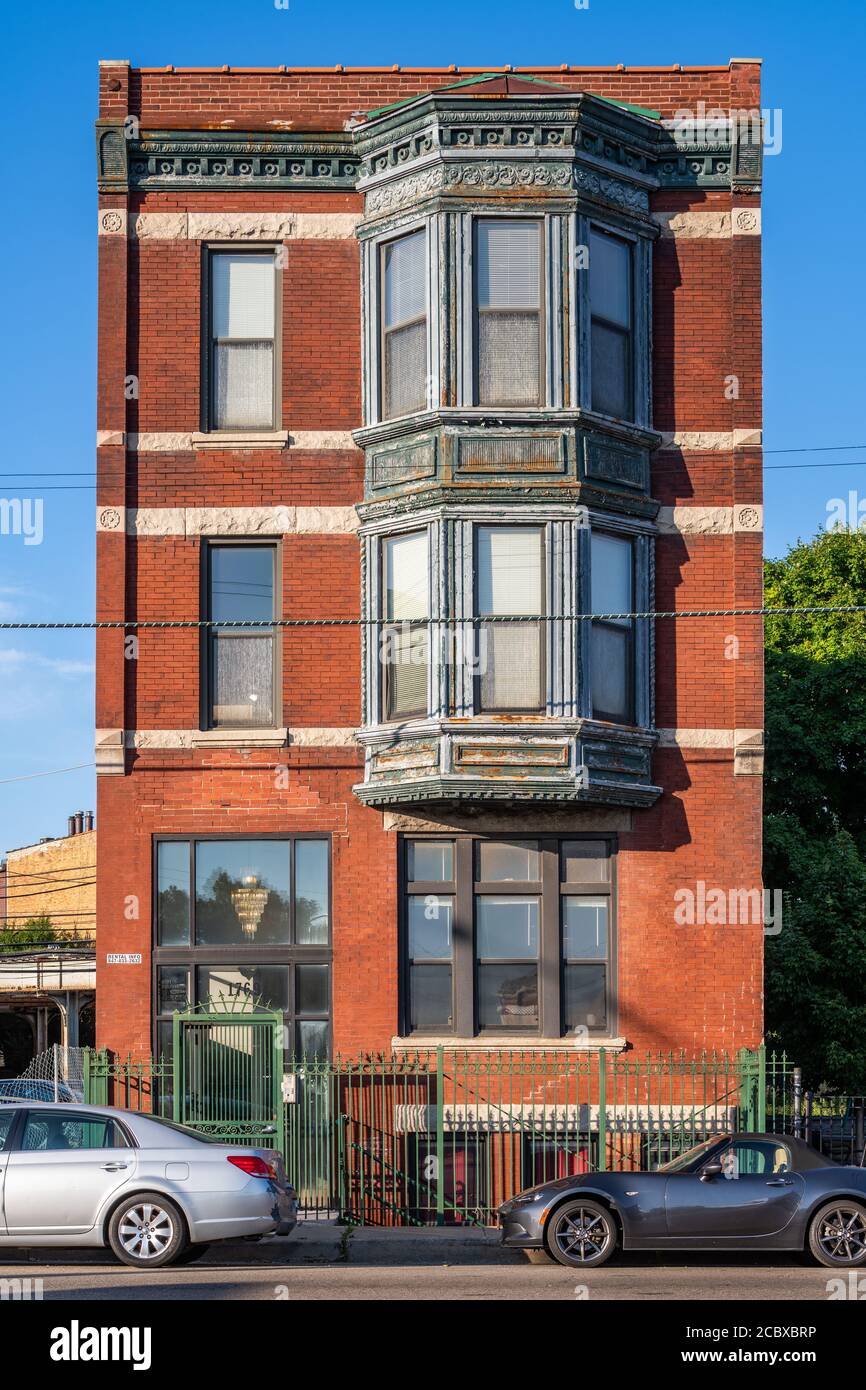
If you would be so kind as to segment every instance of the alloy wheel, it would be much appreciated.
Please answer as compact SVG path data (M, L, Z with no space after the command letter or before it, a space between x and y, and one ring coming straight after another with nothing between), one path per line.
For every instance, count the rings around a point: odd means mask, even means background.
M174 1226L171 1216L164 1208L152 1203L143 1203L128 1209L121 1219L118 1230L118 1239L125 1252L139 1260L156 1259L165 1252L174 1235Z
M595 1259L606 1251L612 1238L610 1225L603 1215L594 1210L580 1207L562 1214L557 1221L554 1231L554 1239L557 1247L570 1261L583 1262Z
M866 1252L866 1213L859 1207L839 1205L825 1212L821 1220L817 1234L817 1241L823 1254L831 1261L848 1263L861 1260Z

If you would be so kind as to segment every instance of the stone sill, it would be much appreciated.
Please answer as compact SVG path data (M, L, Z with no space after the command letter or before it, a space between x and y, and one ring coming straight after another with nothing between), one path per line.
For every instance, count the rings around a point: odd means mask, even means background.
M244 432L216 432L212 433L194 432L191 437L192 447L198 450L210 450L225 449L229 450L273 448L284 449L288 446L288 430L278 431Z
M449 1051L467 1051L480 1053L517 1050L522 1051L550 1051L584 1053L607 1049L622 1052L628 1047L627 1039L620 1037L590 1038L584 1042L577 1043L567 1038L542 1038L517 1035L504 1035L495 1039L484 1037L460 1038L449 1036L419 1036L417 1037L392 1037L391 1045L394 1050L423 1052L442 1047Z
M219 729L194 732L191 741L192 746L198 748L215 747L219 748L252 747L281 747L286 745L288 740L288 728L257 728L255 729Z

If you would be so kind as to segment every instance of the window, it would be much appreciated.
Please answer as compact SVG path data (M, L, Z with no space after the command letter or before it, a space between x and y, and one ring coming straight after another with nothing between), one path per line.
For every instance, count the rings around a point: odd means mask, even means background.
M383 564L384 626L382 634L383 674L383 719L393 720L427 714L428 633L426 620L429 615L428 588L429 584L428 537L426 530L386 539L382 549Z
M326 838L302 837L246 839L209 837L197 840L161 839L156 846L154 987L158 1051L171 1053L172 1015L196 1004L243 1013L260 1006L285 1013L297 1055L328 1056L329 1046L330 990L330 849Z
M275 587L276 549L273 545L217 544L206 547L207 616L213 624L207 630L208 671L207 722L213 728L272 727L275 723L276 697L275 633L272 627L240 628L230 624L246 621L271 622L275 616Z
M276 272L274 251L211 251L208 256L209 289L208 298L209 310L207 400L208 430L272 430L277 428Z
M592 619L590 658L593 718L628 723L634 720L634 678L633 671L634 623L632 619L599 616ZM591 542L591 610L593 614L625 614L633 611L633 545L630 539L593 531Z
M782 1142L757 1140L739 1140L712 1155L708 1162L720 1162L722 1167L722 1177L729 1180L750 1176L767 1176L791 1171L792 1165L790 1151Z
M594 410L619 418L630 419L634 416L632 313L632 251L629 243L605 232L590 231L589 268L591 330L591 403Z
M544 708L544 624L540 621L484 623L485 616L543 615L545 611L542 530L537 527L478 527L476 531L476 578L479 651L476 708L483 712L502 711L534 711Z
M541 222L535 221L481 219L476 224L475 253L475 320L477 403L483 405L538 405L542 403Z
M129 1147L123 1132L115 1121L107 1117L90 1116L86 1118L71 1118L64 1114L52 1114L41 1111L28 1113L21 1142L21 1149L26 1152L47 1151L71 1151Z
M605 839L492 838L461 836L449 839L406 838L403 843L403 1026L407 1033L468 1035L481 1034L562 1036L571 1033L605 1034L612 1025L611 843Z
M381 320L382 324L381 369L382 382L381 405L382 418L389 419L425 409L427 402L426 232L420 229L381 246Z

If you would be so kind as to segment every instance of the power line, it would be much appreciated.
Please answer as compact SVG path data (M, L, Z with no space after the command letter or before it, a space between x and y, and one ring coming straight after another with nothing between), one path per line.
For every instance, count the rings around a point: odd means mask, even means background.
M388 629L420 624L447 628L497 624L557 623L587 621L657 620L749 616L775 616L866 613L866 605L836 605L726 608L698 610L586 612L557 615L543 614L476 614L469 616L414 619L389 619L356 617L334 618L218 619L142 619L0 622L0 631L75 631L151 629L201 629L264 630L298 628L304 629L332 627L382 627ZM61 770L66 771L95 765L88 763Z
M24 780L31 780L35 778L56 775L74 770L85 768L95 767L95 762L87 763L38 773L30 774L8 778L0 779L0 785L3 785Z

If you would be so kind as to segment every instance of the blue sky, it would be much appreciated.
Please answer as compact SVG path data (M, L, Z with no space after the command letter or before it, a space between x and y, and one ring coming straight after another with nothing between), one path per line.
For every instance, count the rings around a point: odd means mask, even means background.
M136 65L431 65L725 63L731 56L764 58L763 105L782 113L782 151L766 162L764 211L765 443L768 451L862 444L850 453L767 454L767 464L845 461L844 466L766 472L766 553L776 555L824 523L831 500L866 488L866 425L861 418L863 300L860 56L866 35L863 0L836 0L822 7L805 0L729 0L717 6L687 0L592 0L581 10L570 0L444 0L430 6L290 0L286 10L267 0L210 0L206 5L147 0L129 6L97 0L78 5L45 0L37 6L5 6L2 113L7 153L17 178L6 180L5 253L0 261L6 329L0 342L5 447L0 496L43 499L43 542L25 546L23 536L0 535L0 620L90 619L94 603L94 493L57 486L89 483L88 477L51 479L47 473L93 470L95 425L95 191L93 140L99 58L128 58ZM96 803L92 768L43 777L33 775L92 761L93 635L0 633L0 851L64 831L67 813ZM41 477L10 477L13 468Z

